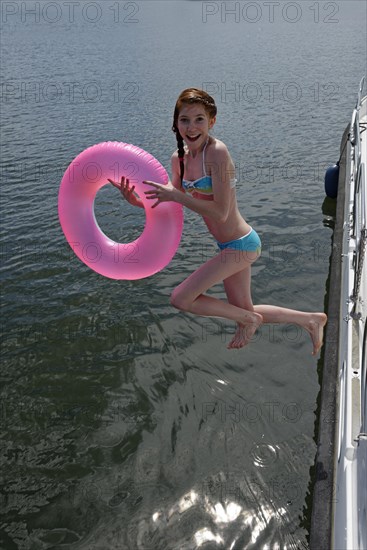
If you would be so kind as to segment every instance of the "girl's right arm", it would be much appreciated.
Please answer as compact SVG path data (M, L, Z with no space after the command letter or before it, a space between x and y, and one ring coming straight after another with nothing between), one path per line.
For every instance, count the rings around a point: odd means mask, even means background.
M112 180L108 179L109 182L120 191L124 198L126 200L132 205L137 207L144 208L143 203L136 193L134 193L135 185L130 188L129 183L129 179L122 177L120 183ZM184 191L182 188L180 174L180 165L178 157L177 150L173 154L171 158L171 169L172 177L171 182L174 187L180 190L184 193Z
M110 179L107 180L120 191L123 196L131 205L139 207L144 208L143 203L136 193L134 193L135 185L130 188L129 183L129 179L121 177L121 182L116 182ZM172 178L171 182L174 187L184 192L181 185L180 170L180 165L178 157L177 150L173 154L171 158L171 166Z
M119 183L109 179L108 180L112 185L119 189L124 198L132 205L137 207L144 208L143 202L141 200L134 192L135 186L129 187L129 179L125 179L124 177L121 177L121 182Z

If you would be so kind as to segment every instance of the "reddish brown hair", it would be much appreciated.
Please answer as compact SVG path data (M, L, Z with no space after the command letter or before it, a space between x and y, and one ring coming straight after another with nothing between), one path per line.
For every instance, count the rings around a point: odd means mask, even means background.
M178 156L180 164L180 169L181 185L184 172L184 141L178 130L178 125L177 127L179 113L184 105L199 104L203 105L209 117L214 118L217 113L217 108L214 99L205 91L195 88L189 88L182 91L177 100L174 111L172 130L175 131L178 149Z

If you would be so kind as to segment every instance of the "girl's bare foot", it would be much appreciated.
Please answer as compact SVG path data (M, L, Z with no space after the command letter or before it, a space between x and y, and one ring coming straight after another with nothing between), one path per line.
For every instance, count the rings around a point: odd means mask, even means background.
M263 320L262 315L255 313L251 314L252 320L245 323L238 323L236 332L233 338L229 344L228 343L227 349L239 349L243 347L248 344L259 326L262 324Z
M323 313L313 313L307 325L304 325L304 327L310 335L313 345L313 350L312 355L316 355L320 349L323 343L323 337L324 327L327 321L327 316Z
M263 321L262 315L254 313L252 314L258 318L249 320L245 323L238 324L236 332L233 338L226 348L230 349L238 349L243 347L248 344L256 331ZM327 321L327 316L323 313L311 313L308 320L305 324L302 323L303 328L308 332L311 338L313 346L313 350L312 354L316 355L319 351L323 343L323 334L325 325Z

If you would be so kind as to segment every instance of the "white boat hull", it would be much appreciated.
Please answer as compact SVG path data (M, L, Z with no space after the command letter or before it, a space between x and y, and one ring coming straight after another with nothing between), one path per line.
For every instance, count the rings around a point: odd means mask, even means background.
M366 178L367 158L367 130L362 130L367 122L367 96L357 102L357 108L353 114L350 139L348 143L347 156L344 222L341 257L342 267L338 361L339 373L339 382L337 396L337 409L335 451L335 461L331 549L336 550L367 550L367 452L366 345L367 288L366 228L367 198Z

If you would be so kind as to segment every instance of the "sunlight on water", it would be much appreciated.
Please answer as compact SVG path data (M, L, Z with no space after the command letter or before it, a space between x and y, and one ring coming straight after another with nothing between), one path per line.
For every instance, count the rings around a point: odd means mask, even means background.
M207 542L212 542L223 543L223 539L218 535L216 535L216 536L207 529L202 529L199 531L194 535L197 546L199 547L203 545Z
M207 496L203 501L200 494L192 490L187 493L172 507L166 512L162 509L153 513L152 518L152 529L162 529L168 522L177 520L185 513L189 512L192 507L194 514L198 506L204 511L207 517L207 522L216 526L213 530L203 526L193 533L192 538L195 548L199 548L209 542L216 543L218 547L233 548L239 542L236 538L230 542L226 530L230 523L236 522L236 530L240 535L247 530L249 534L249 543L262 550L280 550L296 548L294 545L280 544L276 542L270 545L266 543L263 544L259 542L274 516L282 517L288 514L282 506L275 509L263 502L258 504L261 509L261 514L255 514L241 506L236 502L228 500L221 502L213 502Z

